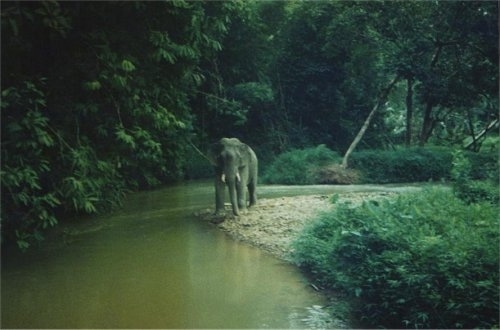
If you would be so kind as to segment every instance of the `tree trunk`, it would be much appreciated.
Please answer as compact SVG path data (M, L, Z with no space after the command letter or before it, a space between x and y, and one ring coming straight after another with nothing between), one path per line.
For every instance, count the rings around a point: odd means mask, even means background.
M419 145L424 146L428 140L431 135L435 125L435 121L431 116L434 105L432 101L428 100L426 104L426 107L424 111L424 115L419 140ZM434 70L434 68L438 61L441 53L444 46L448 45L452 45L454 43L443 43L436 39L436 49L431 61L429 69L430 69L431 74Z
M427 142L432 133L433 130L435 125L435 121L432 117L431 115L433 107L433 105L431 101L427 102L426 107L424 111L424 114L422 126L420 134L419 144L420 146L424 146Z
M414 82L413 77L411 77L407 79L407 85L406 108L406 122L405 143L406 147L410 147L411 145L412 135L412 131L413 109L413 84Z
M494 119L476 136L472 135L472 141L468 143L464 146L464 149L469 149L472 145L473 149L476 145L478 141L485 137L488 132L494 128L499 124L499 119ZM479 150L480 145L479 145L475 151Z
M348 160L351 154L361 140L367 129L374 115L379 108L383 105L394 85L399 81L400 77L401 76L397 75L391 82L388 87L383 90L382 91L375 105L369 114L360 130L346 152L343 158L342 165L343 169L348 167Z

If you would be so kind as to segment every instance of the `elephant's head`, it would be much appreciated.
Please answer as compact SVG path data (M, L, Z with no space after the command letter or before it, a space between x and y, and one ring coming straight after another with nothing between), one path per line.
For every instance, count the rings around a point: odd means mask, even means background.
M216 174L218 175L218 179L225 183L230 184L234 182L240 182L241 180L239 168L245 166L248 162L248 146L244 144L236 138L222 138L219 142L214 144L209 151L209 158L216 169Z

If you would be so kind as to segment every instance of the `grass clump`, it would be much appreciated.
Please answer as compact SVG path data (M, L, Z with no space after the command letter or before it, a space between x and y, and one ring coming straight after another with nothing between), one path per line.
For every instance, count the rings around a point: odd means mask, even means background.
M490 328L499 324L499 257L498 253L499 235L498 209L489 203L468 204L456 197L452 191L440 189L430 189L422 193L409 193L393 199L365 202L358 208L345 203L340 204L332 211L321 216L301 234L294 244L294 261L312 275L318 283L327 288L341 290L349 297L354 311L365 326L395 328Z

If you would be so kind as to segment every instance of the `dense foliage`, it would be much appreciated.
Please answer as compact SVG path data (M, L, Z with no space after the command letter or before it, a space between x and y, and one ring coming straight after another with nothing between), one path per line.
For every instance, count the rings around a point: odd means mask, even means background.
M277 153L322 144L343 154L388 82L397 76L398 81L375 116L360 146L364 149L432 143L439 145L464 146L476 152L498 124L498 4L494 2L387 2L381 1L359 2L243 1L239 0L218 2L177 0L159 2L1 1L2 159L2 240L16 241L24 248L69 212L86 213L100 212L118 206L127 190L146 188L176 180L207 175L203 168L192 164L204 161L195 148L205 151L207 144L224 136L238 137L252 146L264 164L271 162ZM325 173L334 181L353 180L349 173L331 167Z
M279 155L274 162L269 165L263 175L263 181L267 183L294 184L311 184L315 183L315 168L325 166L340 161L340 156L326 147L325 145L320 145L314 148L298 149L289 151Z
M463 152L459 151L454 154L453 165L451 175L453 179L453 185L455 193L458 197L467 203L474 203L484 201L498 205L499 203L499 186L498 184L499 176L498 155L489 159L485 157L479 157L482 161L479 166L476 161L474 166L470 159L465 156ZM473 159L479 158L475 156Z
M221 48L219 38L225 34L227 17L236 6L231 3L217 4L178 1L161 3L81 2L2 2L2 240L16 240L19 246L27 247L34 238L41 239L41 230L57 223L58 214L70 212L94 213L119 205L126 190L152 186L182 177L190 137L193 131L193 113L190 102L203 78L198 63ZM215 18L205 12L211 10Z
M281 154L269 165L264 169L263 178L264 183L285 184L309 184L326 183L343 184L366 183L403 183L450 180L464 188L469 186L486 185L491 187L492 198L498 197L498 181L498 153L495 149L479 153L465 152L456 152L461 158L455 159L452 149L444 147L426 147L400 148L393 150L381 150L373 149L354 152L351 158L351 169L344 169L340 164L340 156L325 146L321 145L314 148L297 149ZM461 165L460 169L452 167L455 163Z
M450 178L450 174L452 163L452 157L451 150L447 148L424 148L416 147L414 148L403 148L395 150L367 150L354 153L351 159L351 166L359 170L363 173L364 182L373 183L419 182L422 181L438 181Z
M320 216L302 235L295 243L295 261L311 273L319 285L340 290L350 297L354 310L364 325L371 327L404 328L489 328L499 325L499 257L497 248L499 244L499 224L497 208L489 204L466 204L446 190L429 190L422 193L404 194L392 200L366 201L360 206L354 207L348 204L340 204L331 212Z

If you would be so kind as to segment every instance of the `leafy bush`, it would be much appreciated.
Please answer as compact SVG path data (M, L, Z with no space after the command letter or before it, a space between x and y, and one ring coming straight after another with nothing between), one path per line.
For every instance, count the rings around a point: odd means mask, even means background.
M45 80L27 81L19 88L12 87L2 91L2 100L1 107L3 115L2 128L2 165L1 176L2 198L2 241L8 238L17 241L19 248L27 248L31 237L41 238L40 231L57 223L53 209L62 203L59 198L50 188L51 183L46 179L54 164L48 161L44 155L53 152L55 142L49 130L49 119L44 112L46 101L45 95L42 90ZM6 148L10 148L13 152L8 153ZM16 111L7 111L10 107Z
M495 150L490 150L483 152L476 153L467 151L462 153L465 158L470 163L470 167L468 175L471 180L485 180L498 181L499 175L499 149ZM456 152L452 155L455 156Z
M32 243L43 239L42 231L57 224L59 211L64 211L91 213L109 209L120 204L124 196L126 188L122 178L113 164L99 159L91 147L82 145L72 148L52 126L52 122L47 115L46 96L43 91L46 80L26 81L19 87L11 87L2 91L2 108L6 121L2 127L2 165L1 176L2 198L2 242L8 241L16 242L19 248L27 249Z
M442 148L422 148L405 148L394 150L370 150L353 153L351 157L351 166L363 173L363 182L371 183L421 182L422 181L446 179L450 176L452 157L452 153L450 149Z
M481 171L473 171L473 167L469 158L465 157L464 153L459 151L454 154L452 173L453 182L453 186L456 196L468 203L473 203L483 201L489 202L493 204L499 204L498 173L498 167L496 166L492 167L487 161L483 161L485 157L476 157L472 158L478 163L477 158L483 159ZM484 180L473 180L478 177ZM475 169L479 168L477 165Z
M351 164L352 168L346 169L340 166L341 156L324 145L320 145L316 148L300 149L295 149L280 155L267 167L262 176L263 182L274 184L352 184L361 182L370 183L393 183L435 181L452 179L453 149L438 147L427 147L403 148L395 150L366 150L353 153L351 157ZM470 180L498 180L498 154L490 151L481 153L463 152L464 156L470 164L467 175ZM472 183L479 194L487 193L486 190L494 193L494 187L483 183Z
M57 2L2 4L2 49L8 62L2 75L2 136L1 147L2 169L1 173L2 187L1 215L2 221L2 243L12 242L24 249L34 242L41 240L43 230L53 226L69 213L93 213L105 211L119 204L128 189L148 188L183 178L187 160L187 142L195 137L196 114L191 106L200 102L209 106L196 92L204 79L199 64L203 56L211 56L221 49L222 31L200 31L201 22L215 19L213 15L206 15L202 3L185 6L168 2L148 6L111 8L106 2L82 5ZM130 29L129 19L140 22ZM88 30L78 28L84 20ZM233 7L229 6L220 11L229 13ZM109 21L110 8L115 18ZM179 23L187 28L179 32ZM84 42L88 47L74 47ZM125 34L127 46L123 48Z
M465 204L448 191L435 189L419 193L406 194L391 200L365 202L359 207L353 207L346 203L338 205L334 210L321 216L303 232L294 244L294 258L297 264L310 272L320 284L326 287L343 291L352 299L354 310L367 326L395 328L407 327L422 328L488 328L499 324L499 257L497 248L499 243L498 210L490 204Z
M296 149L279 155L273 163L268 166L262 177L264 182L272 184L310 184L315 183L315 175L314 171L318 167L340 162L340 156L335 152L330 150L324 145L320 145L314 148Z

